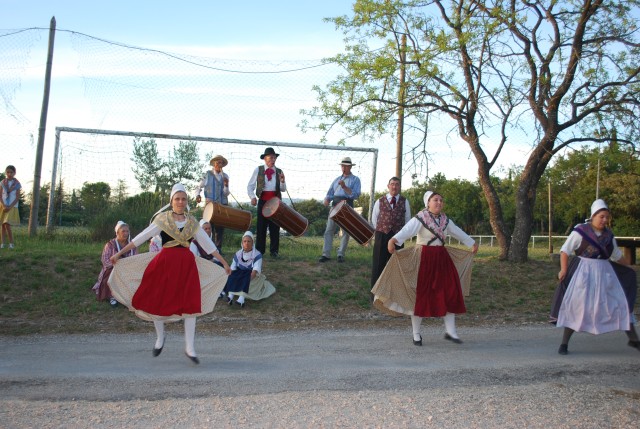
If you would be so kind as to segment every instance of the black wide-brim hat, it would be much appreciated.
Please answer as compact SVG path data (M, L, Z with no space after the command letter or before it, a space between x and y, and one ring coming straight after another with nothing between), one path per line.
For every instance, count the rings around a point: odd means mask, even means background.
M279 154L275 152L273 148L271 147L267 147L264 152L265 153L260 156L260 159L264 159L266 156L270 155L274 155L278 158Z

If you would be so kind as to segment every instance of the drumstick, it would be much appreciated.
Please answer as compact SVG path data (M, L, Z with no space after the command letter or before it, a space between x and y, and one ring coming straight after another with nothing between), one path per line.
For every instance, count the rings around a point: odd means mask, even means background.
M297 210L289 193L288 194L288 190L286 190L287 196L289 197L292 207L296 212Z
M233 194L229 193L235 201L239 207L243 210L246 210L238 201Z

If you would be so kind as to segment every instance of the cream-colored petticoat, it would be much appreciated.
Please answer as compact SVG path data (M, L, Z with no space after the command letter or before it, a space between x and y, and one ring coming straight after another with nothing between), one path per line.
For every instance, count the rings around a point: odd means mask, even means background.
M376 283L371 291L374 295L374 306L383 312L392 316L413 315L416 299L416 289L422 249L421 244L396 251L391 257ZM473 258L473 253L467 250L449 247L446 248L459 274L463 295L468 296L470 292L470 287Z
M241 292L233 294L245 296L247 298L255 301L259 300L264 299L272 295L276 290L274 286L267 280L264 274L260 273L252 280L250 282L248 293Z
M188 314L165 316L158 316L133 308L131 303L134 295L140 285L145 270L147 266L158 253L144 253L117 260L108 282L113 296L121 303L126 306L141 319L151 321L176 321L188 317L194 317L209 313L213 310L219 295L226 283L228 277L223 268L202 258L195 257L201 286L201 312L196 314Z

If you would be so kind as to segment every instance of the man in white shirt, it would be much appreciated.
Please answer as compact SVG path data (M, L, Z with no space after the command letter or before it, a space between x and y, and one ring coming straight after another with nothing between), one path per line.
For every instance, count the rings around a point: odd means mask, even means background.
M254 170L247 187L247 192L253 206L257 206L257 214L256 249L264 255L266 246L266 235L267 229L269 230L270 244L270 255L276 259L279 255L279 241L280 227L275 223L262 215L262 210L266 202L275 197L281 198L281 192L286 190L285 177L283 172L274 165L279 154L275 152L273 148L267 147L264 153L259 157L264 161L264 165L259 166Z

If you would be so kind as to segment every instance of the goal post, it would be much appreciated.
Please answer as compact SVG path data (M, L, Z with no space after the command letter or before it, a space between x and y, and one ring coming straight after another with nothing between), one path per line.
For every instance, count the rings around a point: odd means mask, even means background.
M140 138L157 140L160 154L169 155L179 140L203 143L200 147L200 159L219 153L227 158L229 163L225 170L230 175L233 192L246 197L246 185L252 172L261 162L259 156L266 147L272 147L279 153L278 165L285 173L289 195L297 200L312 199L323 200L330 183L339 175L338 165L342 157L349 156L355 160L353 173L360 178L363 188L368 182L370 203L367 219L371 218L374 200L378 153L378 149L335 145L326 145L199 136L65 127L56 127L51 183L46 224L47 231L52 231L54 224L53 218L56 184L65 179L65 188L78 189L86 181L103 181L114 186L117 179L124 179L130 188L141 191L133 175L133 148L132 139ZM75 138L66 137L64 133L73 134ZM259 151L251 146L260 146ZM200 176L206 171L199 171Z

